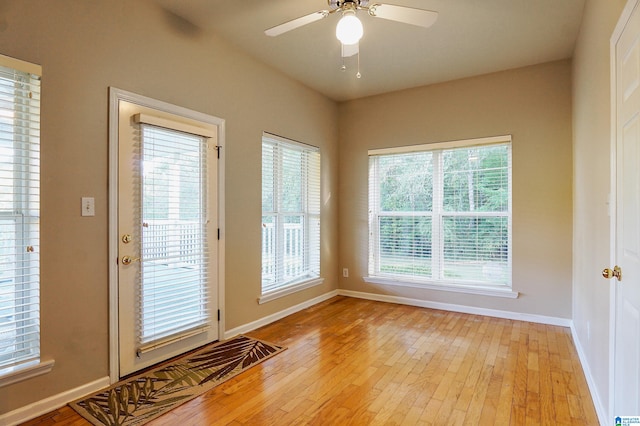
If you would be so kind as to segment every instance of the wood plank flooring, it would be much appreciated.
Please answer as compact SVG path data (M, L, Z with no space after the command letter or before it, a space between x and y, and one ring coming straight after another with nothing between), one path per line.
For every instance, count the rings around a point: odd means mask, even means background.
M598 425L598 420L570 332L567 328L340 297L336 297L252 332L247 335L287 346L286 351L148 424L154 426L247 425L538 425ZM67 406L24 424L31 426L89 424Z

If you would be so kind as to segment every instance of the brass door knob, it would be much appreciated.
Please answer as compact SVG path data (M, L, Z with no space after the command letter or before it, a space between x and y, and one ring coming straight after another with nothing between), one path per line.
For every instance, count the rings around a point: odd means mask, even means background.
M134 258L130 256L123 256L121 260L122 264L125 265L129 265L133 262L140 261L140 258Z
M622 277L622 272L620 267L616 265L613 269L613 270L609 268L605 268L602 272L602 276L607 279L610 279L614 277L619 281L621 281Z

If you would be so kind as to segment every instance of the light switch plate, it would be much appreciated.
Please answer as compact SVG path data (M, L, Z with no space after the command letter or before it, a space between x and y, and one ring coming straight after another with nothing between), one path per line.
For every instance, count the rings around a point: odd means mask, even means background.
M82 216L95 216L95 201L94 197L82 197L82 213L81 211Z

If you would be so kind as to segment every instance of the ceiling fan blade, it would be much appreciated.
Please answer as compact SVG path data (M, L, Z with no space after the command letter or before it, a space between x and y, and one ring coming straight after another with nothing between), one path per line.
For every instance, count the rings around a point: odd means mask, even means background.
M438 12L395 5L379 4L373 4L368 9L371 16L419 26L427 28L434 24L438 16Z
M342 57L344 58L353 56L359 53L359 43L354 43L356 44L346 45L342 44Z
M322 10L294 19L271 28L265 30L265 34L269 36L277 36L300 27L319 20L323 19L329 15L329 11L325 10Z

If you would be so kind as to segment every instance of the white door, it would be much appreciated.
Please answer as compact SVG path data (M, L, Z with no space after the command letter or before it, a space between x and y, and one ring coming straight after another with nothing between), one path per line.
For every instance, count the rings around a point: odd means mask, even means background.
M616 148L615 187L615 226L614 263L619 265L621 276L615 276L615 322L613 416L640 416L640 12L636 4L631 14L623 14L622 30L618 39L613 39L615 59L615 77L616 87L614 98Z
M119 377L123 376L218 339L217 238L217 126L121 100L118 107L118 294Z

